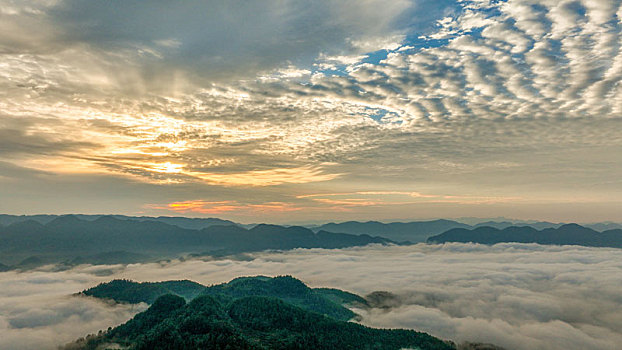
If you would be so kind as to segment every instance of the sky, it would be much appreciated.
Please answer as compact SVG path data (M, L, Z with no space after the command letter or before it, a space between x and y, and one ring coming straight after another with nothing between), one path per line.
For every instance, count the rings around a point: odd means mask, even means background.
M470 0L347 0L153 1L0 0L0 212L13 214L76 213L218 217L244 222L293 222L481 217L503 217L570 222L619 221L622 204L622 3L618 0Z

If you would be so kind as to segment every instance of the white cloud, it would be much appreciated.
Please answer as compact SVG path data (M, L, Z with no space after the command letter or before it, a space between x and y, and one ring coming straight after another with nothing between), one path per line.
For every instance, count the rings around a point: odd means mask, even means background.
M254 260L175 261L165 264L137 264L126 266L79 267L65 272L44 271L0 274L1 348L54 348L50 341L61 343L121 322L139 310L125 307L112 307L84 298L69 298L68 294L113 278L129 278L141 281L154 281L187 278L207 285L226 281L241 275L269 275L292 274L314 287L326 286L344 289L363 295L380 290L391 292L397 297L394 307L389 309L357 310L363 317L362 323L377 327L401 327L418 329L446 339L488 342L511 349L530 350L616 349L622 338L622 318L619 314L622 265L622 250L598 248L543 246L532 244L502 244L491 246L465 244L421 245L406 247L370 247L335 250L297 250L281 253L261 253L253 255Z
M25 273L5 272L0 275L0 331L0 349L54 349L58 346L86 335L123 323L136 313L145 309L147 305L110 305L90 298L74 297L71 294L93 285L98 277L88 274L88 269L80 272L29 272Z
M0 59L0 128L12 136L10 147L0 148L6 162L41 171L122 176L143 183L202 187L223 185L223 181L196 181L197 177L155 171L144 164L176 164L203 178L302 169L320 169L322 176L307 179L329 179L332 187L352 186L347 191L358 191L375 186L381 173L385 190L413 189L446 194L508 196L525 195L537 201L558 199L571 190L581 202L595 195L604 203L620 201L620 162L622 99L622 58L620 36L620 1L391 1L323 1L311 3L293 0L281 2L216 2L175 4L129 1L110 3L74 1L22 2L1 1ZM369 51L388 49L387 59L368 57ZM289 193L276 191L268 201L287 201ZM295 193L316 192L303 180ZM14 147L35 141L55 147ZM512 172L490 164L519 164ZM460 171L447 172L445 164L462 164ZM188 200L187 191L171 200ZM291 182L266 181L273 185ZM50 204L37 210L50 211ZM435 30L429 28L440 19Z

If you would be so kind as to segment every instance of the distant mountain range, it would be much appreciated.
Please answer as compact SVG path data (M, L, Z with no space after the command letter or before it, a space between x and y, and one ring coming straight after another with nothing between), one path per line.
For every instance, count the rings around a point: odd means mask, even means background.
M236 225L242 227L249 228L256 225L247 225L236 223L232 221L215 218L197 218L177 217L159 216L161 217L138 216L112 215L95 215L73 214L74 217L84 221L93 221L102 217L110 217L121 220L143 221L153 221L160 222L188 229L202 229L210 226L221 225ZM34 221L44 225L56 219L66 215L14 215L0 214L0 225L7 226L16 223L27 221Z
M468 228L472 226L449 220L434 220L430 221L384 223L373 221L364 222L352 221L340 223L330 223L313 228L318 231L337 232L353 234L355 232L381 236L395 241L402 242L408 241L412 243L423 242L429 237L436 234L441 233L453 228Z
M197 219L178 217L143 217L88 215L46 215L22 216L0 215L0 267L0 271L11 269L28 269L47 264L60 264L59 268L85 264L107 264L147 262L186 256L220 256L267 250L285 250L297 248L340 248L373 244L436 242L473 242L491 244L502 242L524 242L546 244L574 244L590 246L622 247L621 229L608 229L617 225L613 223L593 224L593 227L608 228L601 233L594 229L574 224L558 224L546 222L514 223L509 221L487 222L470 225L450 220L384 223L374 221L331 223L310 229L305 227L258 224L248 228L230 221L213 218Z
M363 299L350 293L331 289L311 289L302 282L289 276L271 278L259 276L239 278L225 284L204 288L203 292L189 301L175 293L158 296L149 308L124 324L80 339L65 346L66 350L115 348L150 349L246 349L250 350L287 349L367 349L390 350L406 349L443 350L457 349L455 344L433 337L428 334L409 330L374 329L344 320L354 314L344 306L343 295L347 295L347 299ZM145 285L128 281L122 282L114 281L83 292L81 294L118 296L142 289ZM147 289L159 288L174 289L181 283L183 290L195 283L186 281L171 281L150 284Z
M385 238L320 231L316 233L304 227L289 227L261 224L249 230L235 225L213 225L200 229L188 229L158 221L148 220L126 220L111 216L102 216L90 221L84 220L74 215L58 216L45 224L32 220L15 222L7 226L0 227L0 255L3 259L2 263L17 268L29 268L48 263L64 263L70 265L82 263L123 263L147 261L175 257L185 254L223 255L274 249L283 250L297 248L338 248L367 245L373 243L387 244L393 242Z
M558 227L562 225L548 222L516 223L508 221L487 221L472 225L467 224L451 220L440 219L438 220L424 221L384 223L375 221L362 222L354 221L339 223L331 223L315 227L314 230L321 230L331 232L355 233L359 234L363 233L381 236L399 242L406 242L415 243L424 242L431 236L437 235L451 229L458 228L471 229L484 226L493 227L501 229L517 225L522 226L529 226L537 229L554 228Z
M311 229L332 232L338 232L354 234L360 234L365 233L371 235L384 237L397 242L408 242L413 243L426 242L429 237L437 235L452 229L466 229L471 230L480 227L492 227L501 230L514 226L524 226L533 228L537 230L556 228L562 227L563 223L542 222L486 221L471 225L452 220L438 219L440 220L405 222L400 222L384 223L376 221L360 222L356 221L352 221L340 223L330 223L314 227ZM616 229L622 229L622 224L608 222L604 223L596 223L583 225L597 231L602 231Z
M524 222L500 218L478 221L474 218L468 218L469 224L456 220L449 220L443 219L423 221L401 222L392 222L386 223L375 221L362 222L358 221L352 221L319 225L300 226L306 227L316 232L323 231L335 233L343 233L359 235L364 234L383 237L398 242L406 242L415 243L424 242L430 237L444 232L454 228L460 228L471 229L484 226L497 228L501 230L513 226L527 226L538 230L561 227L564 223L555 223L543 221L534 221ZM194 218L161 216L157 217L143 216L108 215L94 215L74 214L73 216L84 221L93 221L103 217L110 217L125 221L158 222L176 226L185 229L200 230L212 226L238 226L246 229L250 229L261 224L244 224L217 218ZM0 214L0 227L27 221L35 221L44 225L64 215L14 215ZM598 231L603 231L615 229L622 229L622 224L611 222L583 224L582 226ZM288 225L281 225L285 227L291 227Z
M427 241L431 243L460 242L467 243L467 242L487 244L493 244L505 242L534 243L549 245L576 245L596 247L609 247L622 248L622 229L618 229L608 230L601 232L576 224L566 224L556 228L547 228L542 230L538 230L527 226L513 226L502 229L484 226L471 229L457 228L449 230L441 234L430 237Z

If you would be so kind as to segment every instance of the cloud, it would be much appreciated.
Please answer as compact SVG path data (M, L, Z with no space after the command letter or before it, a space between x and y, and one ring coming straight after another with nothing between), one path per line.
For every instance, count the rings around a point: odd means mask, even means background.
M50 175L54 175L48 172L17 166L11 163L0 161L0 177L3 177L13 179L26 178L36 178L41 176Z
M89 298L70 296L75 292L92 285L94 276L73 272L65 273L35 272L23 273L6 272L0 278L0 284L3 290L0 296L0 331L2 335L0 347L7 349L53 349L72 340L79 334L93 333L124 322L135 314L145 309L147 305L111 305Z
M254 214L258 212L264 213L281 212L289 212L302 210L306 208L296 206L292 203L280 202L250 203L241 203L237 201L219 201L192 200L186 201L168 203L164 206L160 205L146 205L147 208L165 210L181 213L219 214L235 211L241 214Z
M394 295L393 307L386 309L354 310L363 316L362 323L370 326L412 328L457 341L489 342L510 349L616 349L622 338L622 319L617 311L621 301L619 297L622 250L568 246L543 246L532 244L501 244L490 246L468 244L420 245L411 246L375 246L335 250L314 249L252 254L253 260L189 260L164 263L105 266L81 266L68 271L57 272L44 270L19 273L7 272L0 274L0 306L2 337L0 346L12 348L53 348L51 341L62 343L121 322L139 310L121 306L113 307L84 298L69 298L68 294L113 278L128 278L140 281L153 281L186 278L208 285L223 282L242 275L269 275L292 274L314 287L334 287L365 295L378 290L386 291Z
M394 1L389 5L380 1L258 2L222 2L170 4L164 1L99 3L60 0L43 2L2 2L0 85L1 132L8 134L0 148L11 164L54 173L120 176L139 184L178 188L186 197L150 199L138 203L167 203L201 198L193 193L206 187L299 185L275 190L263 202L289 202L292 193L359 192L372 187L384 191L416 191L468 197L505 198L525 197L532 202L565 202L570 192L578 203L619 203L620 151L622 56L620 52L620 1ZM413 210L406 206L377 214L377 219L410 216ZM55 203L41 202L39 212L55 209ZM601 211L592 208L589 213L594 221ZM459 209L453 209L451 216L466 215ZM460 208L476 209L475 202ZM242 199L220 197L214 201ZM444 210L430 216L444 216ZM535 209L526 218L542 211Z
M271 215L280 213L309 212L321 213L328 211L335 213L342 213L351 212L357 208L365 207L378 208L414 204L436 204L440 203L459 204L491 204L521 201L521 198L509 197L505 198L499 197L478 197L422 194L417 192L383 191L366 191L364 192L336 193L308 194L289 197L289 202L271 202L232 200L212 201L199 199L173 202L165 204L147 204L144 208L187 214L233 214L247 217L260 214Z
M7 1L3 5L6 29L16 33L15 28L34 27L49 31L4 35L0 43L0 48L7 52L26 51L38 54L55 53L76 47L96 54L121 67L122 62L130 63L122 70L132 71L146 83L160 84L170 79L194 76L210 80L230 79L232 75L243 77L274 68L288 62L309 63L321 53L347 54L360 52L361 49L373 50L382 48L368 45L375 40L402 34L413 21L404 21L402 17L414 11L416 2L401 0L387 4L375 0L359 1L335 1L329 0L310 3L296 0L278 1L221 1L181 3L128 1L111 3L88 3L70 0L18 3ZM434 18L419 17L419 22L433 22Z

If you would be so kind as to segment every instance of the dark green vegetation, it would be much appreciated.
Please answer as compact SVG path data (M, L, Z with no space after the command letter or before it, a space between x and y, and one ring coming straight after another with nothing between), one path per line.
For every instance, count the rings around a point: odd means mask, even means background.
M0 228L0 254L3 258L2 263L19 268L30 268L49 263L63 263L69 266L81 263L126 263L151 261L195 253L206 255L224 255L273 249L282 250L297 248L339 248L366 245L372 243L392 243L387 239L365 235L338 234L325 232L315 233L307 228L294 226L290 227L263 224L247 229L234 225L213 225L200 229L191 229L183 228L158 221L125 220L110 216L102 216L90 221L84 220L72 215L57 217L44 224L31 220L16 222ZM174 221L183 221L183 218L167 218Z
M341 291L330 289L321 289L317 290L309 288L301 281L289 276L285 276L273 278L263 277L259 277L243 277L235 279L228 283L213 286L205 289L201 294L214 296L218 298L233 299L251 296L258 296L275 297L304 309L333 317L333 318L346 321L352 319L357 315L342 305L354 303L365 304L365 300L353 294Z
M224 304L236 299L251 296L275 297L307 310L330 316L336 319L348 321L357 315L343 305L366 305L366 301L357 295L336 289L322 288L314 289L310 288L300 281L290 276L282 276L273 278L261 276L254 277L240 277L229 282L208 287L188 280L159 282L145 282L141 283L125 280L114 280L83 291L80 294L103 299L109 299L117 302L134 303L144 302L150 304L159 297L166 294L173 294L191 300L199 295L210 295Z
M575 224L567 224L556 228L551 228L540 230L525 226L521 227L512 226L501 230L490 227L480 227L472 230L462 229L453 229L436 236L430 237L427 242L435 243L456 242L469 242L487 244L493 244L505 242L534 243L549 245L576 245L598 247L609 247L622 248L622 229L609 230L601 232Z
M240 278L225 284L214 286L188 303L183 297L171 294L164 295L155 300L151 307L124 324L97 335L92 335L67 345L64 349L97 349L118 346L134 349L396 349L412 348L423 349L455 349L454 345L423 333L410 330L397 330L375 329L337 319L293 304L298 297L307 298L309 293L319 296L323 294L343 300L357 300L357 296L328 289L313 290L294 278L286 276L274 278L259 277L253 278Z
M79 294L97 298L113 300L120 303L130 303L134 304L142 302L152 304L158 297L168 294L172 294L183 297L187 300L191 300L200 294L206 287L198 283L187 280L156 282L144 282L140 283L128 280L117 279L107 283L102 283L95 287L83 291Z

